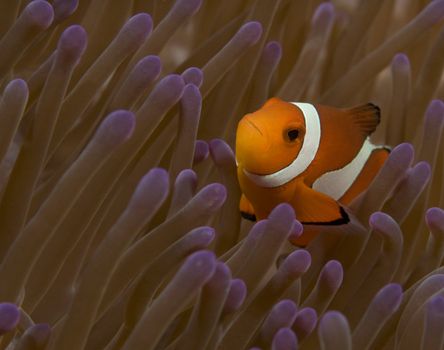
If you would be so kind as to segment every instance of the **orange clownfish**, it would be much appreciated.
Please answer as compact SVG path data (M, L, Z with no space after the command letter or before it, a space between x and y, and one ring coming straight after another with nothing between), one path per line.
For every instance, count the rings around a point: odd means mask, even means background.
M387 158L389 150L385 147L373 145L369 140L369 136L376 128L380 120L380 109L371 103L348 109L340 109L321 105L305 103L289 103L276 98L271 98L258 110L243 117L238 124L236 139L236 152L237 172L242 194L240 202L240 210L243 217L252 220L266 218L275 206L283 202L291 203L299 221L305 225L337 225L349 223L349 217L341 205L347 205L350 201L367 188ZM305 246L315 235L310 230L304 229L304 234L292 243Z

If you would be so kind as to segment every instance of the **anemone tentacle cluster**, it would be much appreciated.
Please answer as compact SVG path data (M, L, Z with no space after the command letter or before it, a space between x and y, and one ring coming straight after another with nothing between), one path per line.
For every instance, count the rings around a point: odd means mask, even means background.
M444 83L443 77L444 0L332 1L247 0L237 1L183 0L21 0L0 2L0 349L16 350L261 349L386 349L444 349L444 137ZM277 206L267 218L252 225L241 220L238 208L240 193L236 177L236 165L232 149L237 122L245 113L256 109L273 95L289 101L304 101L344 107L371 101L381 106L382 120L373 141L393 147L390 157L367 191L350 205L351 224L325 228L304 250L290 245L287 239L301 235L303 228L288 203Z

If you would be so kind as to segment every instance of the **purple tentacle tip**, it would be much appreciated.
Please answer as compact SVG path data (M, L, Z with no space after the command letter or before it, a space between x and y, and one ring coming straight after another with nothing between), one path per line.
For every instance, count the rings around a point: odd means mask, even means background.
M4 334L13 330L17 325L20 319L20 311L16 305L11 303L0 303L0 335Z
M335 290L341 285L343 278L343 270L342 266L339 261L333 260L329 260L325 265L321 272L320 276L320 280L327 285L330 289Z
M147 182L150 180L155 179L159 179L163 182L168 182L168 175L169 177L167 170L166 170L162 168L153 168L145 175L142 181Z
M230 281L230 289L228 292L227 298L225 301L224 310L224 314L232 313L239 309L242 305L247 295L247 287L245 284L245 282L240 279L234 279Z
M314 308L307 307L300 310L297 314L294 322L292 327L295 332L300 339L304 338L314 330L317 322L317 313Z
M59 41L58 46L59 50L65 55L74 60L78 60L85 50L87 43L87 34L83 27L79 25L72 25L66 29L62 34Z
M298 220L294 220L294 221L291 233L290 232L289 239L292 240L297 239L303 232L303 226Z
M432 123L432 127L440 129L442 123L444 120L444 102L440 100L435 99L430 102L427 109L426 114L426 123Z
M194 155L193 164L197 164L208 158L209 152L209 147L208 143L202 140L196 140L195 147Z
M78 6L79 2L79 0L54 0L52 4L53 6L55 15L54 16L54 21L58 23L66 19L72 14L75 12Z
M8 94L17 95L27 95L28 93L28 86L26 82L22 79L15 79L11 81L7 84L7 85L4 92L4 95Z
M444 210L440 208L436 207L432 207L434 208L429 208L426 212L425 218L428 226L432 231L439 231L444 233Z
M141 75L145 77L145 79L151 79L153 80L160 74L162 65L159 57L154 55L151 55L144 57L140 60L139 60L134 69L137 73L137 74Z
M178 174L176 178L175 183L178 187L185 183L187 184L191 184L193 194L196 191L198 180L196 173L191 169L184 169Z
M192 84L187 84L184 89L182 94L181 103L185 110L191 110L195 113L192 113L197 117L199 117L200 113L200 109L202 100L202 97L199 89L196 85Z
M291 276L297 277L306 272L309 268L311 264L311 256L309 252L305 250L301 249L293 252L286 258L282 264L281 269L285 269Z
M32 340L36 349L44 349L44 348L48 342L52 331L50 325L41 323L43 324L37 324L33 326L32 326L25 331L25 336L29 336Z
M113 139L128 139L131 135L135 127L135 117L133 113L129 111L123 110L118 110L113 112L103 121L98 130L98 134L106 133Z
M183 78L179 75L175 74L170 74L163 78L156 86L157 93L162 95L162 99L171 100L178 100L182 96L185 85Z
M430 179L432 169L429 163L425 161L420 161L414 166L413 170L414 172L418 177L427 181Z
M186 17L191 16L196 13L199 9L202 3L202 0L178 0L175 4L171 11L171 12L180 17Z
M438 315L441 320L444 321L444 297L441 295L436 295L429 299L427 306L428 312L430 312L436 315Z
M444 16L444 1L440 0L434 0L436 1L431 1L428 6L426 6L422 13L426 16L427 20L432 24L439 22Z
M152 31L153 25L152 19L150 15L145 13L139 13L130 18L124 26L123 29L124 32L128 33L129 37L137 44L135 45L140 45L149 35Z
M187 69L182 73L182 76L186 84L192 84L198 87L202 86L203 78L203 74L202 70L196 67L191 67Z
M282 56L282 47L280 43L276 41L269 41L265 46L263 50L261 59L263 63L262 64L267 67L270 67L274 69L281 58Z
M147 203L151 203L153 197L159 200L163 200L167 196L169 188L169 177L168 173L165 169L159 168L152 168L146 175L142 177L134 193L134 204L139 208L146 211Z
M394 224L396 226L396 222L388 215L384 213L380 212L376 212L371 215L369 219L369 223L370 227L383 232L388 232Z
M196 283L204 283L209 280L215 271L217 262L214 253L210 251L199 251L190 255L182 266L178 273L193 276L193 279L196 280Z
M374 302L376 306L381 312L386 313L392 313L396 311L400 305L402 300L403 292L402 287L398 284L394 283L390 283L382 288L376 295L374 298Z
M214 160L216 164L225 165L235 165L235 157L233 152L230 146L224 141L220 139L214 139L209 142L209 149L211 156Z
M414 153L414 149L411 143L401 143L394 148L390 154L389 159L390 160L395 161L401 164L410 164L413 159Z
M267 43L264 49L264 51L271 57L275 57L273 58L278 59L281 57L282 53L282 48L281 44L277 41L271 41Z
M293 323L295 319L297 311L297 307L295 303L291 300L282 300L274 305L271 311L265 320L262 326L261 333L261 337L264 342L268 343L272 342L274 336L277 330L284 327L290 327Z
M256 43L260 38L262 34L263 29L261 23L256 21L251 21L253 22L248 22L241 27L238 32L238 36L239 35L252 44Z
M36 0L31 2L26 6L25 11L28 16L33 24L44 29L49 27L52 23L54 18L54 12L53 8L47 1L41 0Z
M231 275L231 272L229 268L225 263L221 262L217 262L216 267L214 273L209 281L207 282L206 287L207 288L216 292L219 290L229 288Z
M312 22L323 22L327 21L334 15L335 9L332 3L328 2L324 2L319 5L315 11L313 15Z
M392 61L392 64L397 67L402 68L410 69L410 61L407 55L403 53L399 53L395 55Z
M270 214L268 218L270 222L273 221L283 230L288 229L288 230L292 229L295 222L295 216L294 209L287 203L281 203L274 208Z
M281 328L275 335L273 339L272 346L272 350L296 350L298 346L298 343L297 338L294 332L289 328Z
M291 324L293 323L296 316L297 311L297 307L295 303L291 300L287 299L285 299L278 302L278 303L274 305L270 313L270 316L274 318L273 323L289 322Z
M233 279L230 283L230 288L226 300L224 307L224 313L231 313L239 309L243 303L246 297L247 293L247 289L246 285L243 280L239 279Z

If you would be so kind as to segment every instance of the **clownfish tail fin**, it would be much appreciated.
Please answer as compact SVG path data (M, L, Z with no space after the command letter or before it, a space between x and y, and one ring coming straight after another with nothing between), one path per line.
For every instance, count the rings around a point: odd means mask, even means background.
M362 105L346 110L351 116L354 123L360 130L363 134L366 137L373 133L380 121L381 115L380 108L371 102L366 104Z

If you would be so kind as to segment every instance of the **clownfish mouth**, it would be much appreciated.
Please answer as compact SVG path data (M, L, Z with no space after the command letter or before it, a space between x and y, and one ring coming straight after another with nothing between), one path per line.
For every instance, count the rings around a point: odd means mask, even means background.
M251 171L246 169L245 165L236 158L238 157L235 157L235 163L237 168L241 168L243 173L248 177L251 176L267 176L273 174L271 173L264 173ZM286 166L282 167L284 168L277 170L279 171L285 168Z
M272 173L265 173L253 172L248 170L244 168L242 169L244 173L247 177L252 176L268 176L274 174ZM284 166L282 169L278 170L279 171L285 168Z

